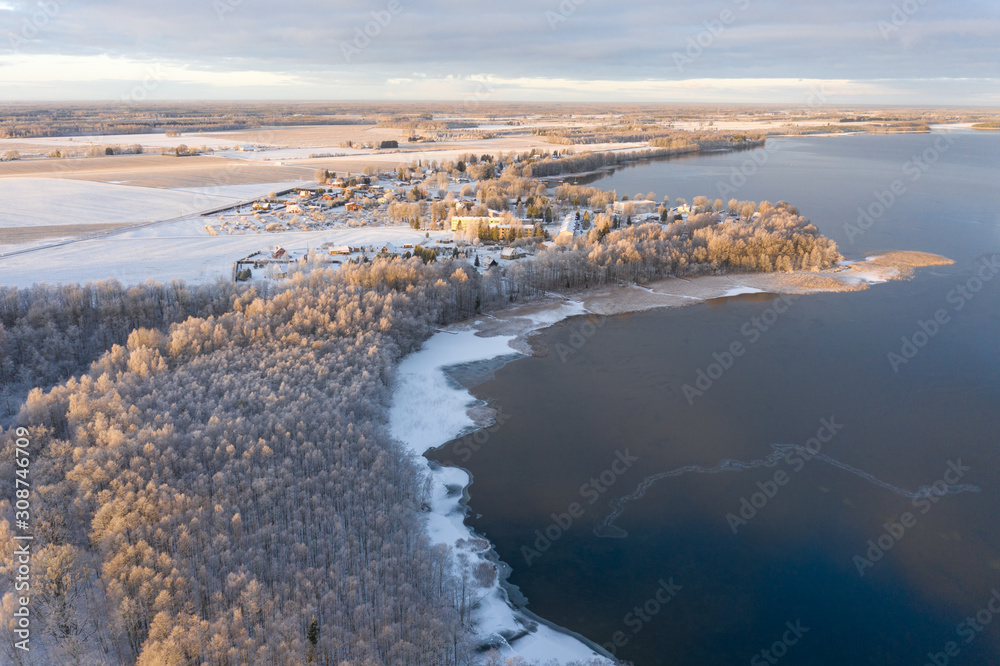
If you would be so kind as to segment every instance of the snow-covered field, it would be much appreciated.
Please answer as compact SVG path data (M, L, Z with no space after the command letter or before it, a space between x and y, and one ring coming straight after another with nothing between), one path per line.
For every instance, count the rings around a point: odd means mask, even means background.
M67 137L37 137L22 139L3 139L4 144L19 145L44 145L56 148L85 148L92 145L123 145L128 146L137 144L147 147L168 148L183 144L191 146L205 146L211 148L227 147L237 145L238 141L217 135L209 136L194 134L169 137L162 133L144 134L94 135Z
M56 178L15 178L0 178L0 227L49 226L71 226L101 223L136 223L172 218L228 203L235 198L178 191Z
M487 558L488 549L476 546L482 541L465 524L461 493L449 492L449 487L466 487L470 481L469 473L457 468L433 466L420 454L478 428L466 410L477 401L468 391L455 385L444 373L444 367L518 354L509 344L518 336L480 337L470 328L458 328L432 336L420 350L404 359L397 370L397 382L390 414L391 433L418 457L432 483L431 511L428 518L428 533L433 543L445 543L469 555L471 566ZM475 633L482 642L502 645L502 654L507 657L520 656L532 662L562 662L602 657L580 638L541 622L534 616L515 609L510 603L506 592L497 579L491 588L482 589L478 608L474 611ZM530 317L530 325L525 332L548 326L570 316L586 313L580 303L571 301L552 305ZM510 641L527 630L531 633Z
M233 198L240 201L247 201L267 196L270 192L279 192L295 187L316 187L316 182L312 180L301 180L299 181L287 181L257 184L251 183L247 184L217 185L198 187L172 188L171 191Z
M217 151L212 154L228 158L253 161L298 160L310 159L311 155L319 155L326 158L365 155L371 152L366 150L326 146L295 148L279 148L256 151L243 151L231 150Z
M327 242L337 245L374 246L390 242L397 246L426 240L424 234L407 226L346 228L311 232L293 232L210 236L204 231L205 218L191 218L184 220L131 231L117 235L81 241L24 254L0 258L0 286L26 287L38 282L71 283L113 278L125 284L135 284L151 279L163 282L180 279L193 283L209 282L219 278L231 279L232 263L258 250L268 250L279 244L297 257ZM432 240L451 238L451 232L429 232ZM14 246L0 246L0 253L18 248Z

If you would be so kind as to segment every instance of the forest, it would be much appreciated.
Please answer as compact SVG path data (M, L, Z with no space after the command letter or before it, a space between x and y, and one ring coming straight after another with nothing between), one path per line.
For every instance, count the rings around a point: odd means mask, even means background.
M235 287L229 283L201 286L188 286L178 282L167 285L149 283L126 288L113 280L83 285L56 286L44 284L25 289L0 287L0 426L17 411L31 387L47 388L85 369L115 344L124 345L131 330L142 327L162 329L193 316L210 316L222 314L230 309L235 293Z
M468 315L476 303L460 299L462 269L413 259L409 264L346 267L340 272L303 274L270 297L246 289L223 314L188 318L168 330L137 328L83 373L48 391L33 389L13 424L28 428L37 447L33 461L37 635L34 663L211 664L449 664L468 663L463 624L468 622L469 593L451 576L449 553L428 547L418 519L423 504L413 462L388 438L384 425L393 363L427 336L431 327ZM5 637L7 664L22 658ZM10 478L12 455L4 456L4 478ZM10 428L3 437L6 455L12 443ZM13 603L8 587L4 608Z
M605 152L587 152L576 155L557 158L547 157L524 166L521 173L526 178L532 177L539 178L550 177L566 174L586 173L639 161L667 157L713 149L737 150L758 147L764 144L764 139L740 137L737 141L729 138L701 141L690 138L692 133L678 132L678 135L649 142L651 148L639 151Z
M569 128L539 128L531 130L533 134L545 137L549 143L574 145L604 143L646 142L655 147L675 147L688 146L696 150L706 149L727 143L750 141L762 141L763 137L755 134L727 134L719 132L690 131L667 128L658 123L648 124L635 121L618 125Z
M548 293L697 273L825 268L841 259L836 247L787 204L761 204L754 222L718 224L714 214L694 215L684 224L623 226L600 214L586 236L559 243L530 260L480 273L465 259L426 263L418 257L297 271L265 293L252 286L98 285L3 290L0 305L3 372L18 380L8 399L16 403L24 386L35 385L0 434L0 475L13 479L15 432L24 427L32 444L33 651L29 656L13 647L12 507L8 499L0 503L1 558L0 646L5 664L434 664L470 664L480 657L469 638L473 607L497 572L458 567L447 547L431 547L424 534L425 488L414 462L388 434L386 425L395 365L439 327Z

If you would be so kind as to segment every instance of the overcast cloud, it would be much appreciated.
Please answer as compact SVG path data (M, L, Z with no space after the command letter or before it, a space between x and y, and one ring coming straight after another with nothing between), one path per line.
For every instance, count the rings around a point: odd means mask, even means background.
M156 78L150 98L269 99L459 99L474 93L500 100L715 101L795 101L822 85L833 103L1000 104L1000 4L995 1L896 0L807 2L803 0L716 0L705 2L668 3L645 1L560 0L487 2L482 0L377 0L373 2L229 0L175 0L159 3L106 0L0 0L0 99L116 99L140 81Z

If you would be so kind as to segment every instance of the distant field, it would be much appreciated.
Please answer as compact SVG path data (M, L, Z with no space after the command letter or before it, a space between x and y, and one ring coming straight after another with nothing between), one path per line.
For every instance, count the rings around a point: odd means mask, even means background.
M409 133L407 130L380 127L372 125L332 125L327 126L292 127L288 128L267 128L256 130L199 134L179 137L177 142L192 145L199 145L198 139L204 138L216 141L228 141L234 144L239 143L262 144L292 148L324 147L336 147L342 142L349 140L367 142L390 140L404 142Z
M221 155L203 155L177 158L158 154L126 155L61 159L25 159L0 163L0 180L15 177L43 177L120 184L151 188L192 188L300 181L311 178L318 166L333 171L358 173L371 166L383 169L417 160L432 161L456 160L462 155L519 151L564 149L570 146L555 146L542 137L525 133L491 139L409 143L405 140L410 131L365 125L298 127L184 135L168 139L172 145L218 145L261 144L282 149L250 153L228 153L232 158ZM392 139L399 141L399 149L350 154L332 158L309 158L308 154L342 153L339 143L348 140L373 142ZM645 143L614 143L579 146L576 151L631 150L647 147ZM87 147L89 140L101 145L106 139L124 143L127 135L102 137L75 137L70 145L78 149ZM70 139L62 137L55 139L36 139L31 142L51 142L66 146ZM0 141L0 152L15 145L17 140ZM135 140L149 139L152 135L135 135Z
M208 187L218 185L269 183L308 178L316 167L300 166L286 166L240 161L211 156L173 157L154 155L122 155L107 157L0 162L0 180L12 177L36 177L69 179L123 184L154 188Z
M149 154L147 155L126 155L88 158L58 159L28 159L0 162L0 178L7 177L39 176L44 177L68 177L73 178L84 177L90 174L103 174L116 171L130 171L151 168L182 168L186 165L182 161L204 159L200 157L190 157L180 158Z
M348 171L355 173L363 171L365 167L372 166L383 169L391 168L397 164L420 160L431 161L457 160L461 155L491 153L525 152L535 149L546 151L557 149L573 148L578 153L589 151L595 152L633 150L648 148L647 143L626 143L590 144L583 146L575 146L555 145L547 142L544 137L523 135L476 141L464 141L400 144L400 150L386 151L366 155L331 158L319 158L300 161L303 165L308 164L312 170L319 167L334 171Z

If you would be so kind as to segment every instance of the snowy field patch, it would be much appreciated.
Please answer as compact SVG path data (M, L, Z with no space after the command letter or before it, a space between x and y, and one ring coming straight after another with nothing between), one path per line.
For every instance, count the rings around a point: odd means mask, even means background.
M172 218L228 203L233 199L203 194L76 180L53 178L15 178L0 178L0 228L34 226L84 225L95 223L138 223Z
M318 184L313 180L300 180L255 184L251 183L231 185L216 185L200 187L180 188L173 188L169 191L181 192L231 198L237 201L247 201L264 197L273 192L275 193L287 190L291 188L315 188Z
M296 256L306 255L311 248L321 252L323 243L369 248L391 243L401 249L403 245L426 242L425 233L406 226L343 228L319 231L210 236L205 230L206 218L197 217L135 230L112 236L70 243L23 254L0 258L0 286L26 287L41 282L55 284L76 283L113 278L124 284L137 284L149 279L167 283L173 279L180 279L190 283L210 282L220 278L231 279L233 263L256 251L273 249L278 244ZM451 232L430 232L430 241L451 237ZM0 253L21 249L28 246L0 246Z

